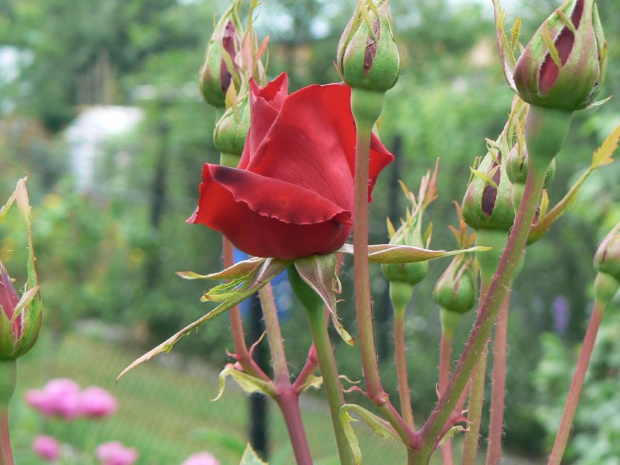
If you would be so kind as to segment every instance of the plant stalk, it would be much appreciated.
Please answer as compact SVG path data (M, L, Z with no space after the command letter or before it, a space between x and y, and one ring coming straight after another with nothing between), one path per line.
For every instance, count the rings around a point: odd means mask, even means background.
M493 346L493 360L491 401L489 433L486 464L489 465L499 465L501 457L501 444L503 433L503 419L505 403L506 370L507 366L507 338L509 306L509 296L507 295L504 299L500 308L497 321L495 328L495 336Z
M16 360L0 360L0 465L14 465L10 438L9 421L9 404L15 389L16 381Z
M396 368L397 372L398 388L402 416L407 426L413 430L415 427L413 412L411 402L410 390L408 378L405 338L405 309L398 309L394 308L394 328L395 350Z
M309 465L313 463L299 406L298 394L291 383L287 363L284 346L271 284L268 283L258 291L265 324L274 370L275 383L278 396L276 401L283 415L296 460L298 465Z
M340 420L340 410L344 403L344 397L338 373L335 359L328 332L326 313L323 307L317 306L313 308L306 307L307 314L313 339L315 346L323 379L323 384L326 390L330 411L341 463L343 465L354 465L353 455L342 424Z
M542 190L545 172L548 165L539 166L535 163L531 163L528 167L528 176L523 199L507 244L501 259L500 264L486 297L482 303L473 329L470 335L466 346L450 379L448 388L435 407L421 431L422 437L422 447L414 453L416 457L415 464L427 464L438 440L442 429L454 408L473 371L493 328L501 303L507 294L518 267L519 260L523 252Z
M242 318L239 305L233 307L228 311L235 349L235 353L237 360L246 373L253 375L265 381L270 381L270 379L258 365L254 360L249 352L246 344ZM234 255L232 243L225 237L223 237L223 262L224 268L228 268L234 264Z
M556 438L548 464L551 465L560 465L565 450L581 392L594 346L599 327L603 318L606 305L597 300L595 303L593 311L580 353L560 424Z
M447 387L451 371L452 345L454 330L446 327L442 323L442 331L440 349L439 380L439 392L441 396ZM451 440L447 440L441 447L441 453L443 465L453 465L453 457L451 444ZM441 309L443 322L443 315L447 312L445 309Z

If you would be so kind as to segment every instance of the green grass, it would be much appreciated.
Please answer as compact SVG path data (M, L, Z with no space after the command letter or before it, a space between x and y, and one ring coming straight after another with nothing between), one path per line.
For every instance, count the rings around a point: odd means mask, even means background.
M97 443L116 439L139 450L139 465L178 465L189 455L200 450L208 450L218 457L222 465L238 464L240 457L238 447L246 441L248 426L247 396L229 381L224 396L217 402L209 401L217 395L219 387L216 369L208 374L193 374L190 360L184 370L152 361L130 372L116 385L115 380L120 371L141 354L116 345L77 334L68 334L56 345L48 338L42 339L31 353L19 361L18 388L11 407L13 440L17 465L29 465L39 463L30 450L30 443L36 434L53 433L63 441L91 451ZM82 386L96 385L106 388L118 398L120 407L116 414L104 421L91 421L83 420L68 424L59 421L45 422L34 412L23 404L23 394L27 389L41 388L50 378L67 377L74 379ZM335 444L327 405L315 396L306 395L302 400L303 416L311 448L316 464L337 464ZM364 464L405 463L405 451L397 444L378 441L363 424L357 428L364 455ZM274 403L270 403L269 416L269 435L272 464L291 465L294 461L284 424Z

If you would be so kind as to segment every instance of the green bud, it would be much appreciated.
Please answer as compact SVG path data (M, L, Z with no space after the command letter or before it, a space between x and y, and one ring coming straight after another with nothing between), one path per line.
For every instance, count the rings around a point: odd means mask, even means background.
M338 45L337 58L338 68L344 81L351 87L380 92L385 92L394 86L397 82L400 64L400 59L394 36L392 20L389 14L387 0L380 0L376 3L372 0L359 0L352 18L345 29Z
M520 152L518 147L514 146L509 155L507 160L506 171L508 178L512 184L525 184L527 177L527 149L523 148ZM545 176L544 186L547 187L554 179L556 171L556 159L554 158L547 169Z
M498 152L494 158L491 153L487 153L477 170L477 172L472 178L467 190L462 204L463 216L467 225L474 229L487 229L509 231L513 225L515 215L511 198L512 185L506 173L506 162L502 160L502 154Z
M517 92L524 101L534 105L570 111L580 110L591 104L598 93L605 76L606 66L607 48L595 0L566 0L541 26L530 41L516 63L513 77Z
M601 273L605 273L620 281L620 223L618 223L603 240L598 249L594 257L594 266L597 271Z
M215 126L213 138L215 147L222 153L240 157L243 152L245 143L250 125L250 115L249 94L246 92L239 100L231 103L226 110Z
M243 29L239 17L240 0L234 0L232 4L224 13L216 25L213 33L206 47L205 61L200 70L200 81L199 86L201 93L206 101L214 107L224 107L228 88L233 80L236 66L235 59L240 46Z
M478 293L476 277L474 269L474 260L463 255L457 255L453 259L448 267L437 281L433 291L433 298L442 308L448 311L457 313L461 315L471 310L475 305Z

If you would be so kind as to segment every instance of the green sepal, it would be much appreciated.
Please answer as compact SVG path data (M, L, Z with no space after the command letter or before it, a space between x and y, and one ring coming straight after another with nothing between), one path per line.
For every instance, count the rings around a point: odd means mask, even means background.
M217 280L241 278L246 276L257 268L262 265L266 258L256 257L252 257L252 258L236 263L228 268L219 272L203 275L191 271L177 272L175 273L181 278L190 280L195 279L202 279Z
M403 442L398 434L389 423L376 415L357 405L353 404L346 404L342 406L339 414L340 420L345 432L346 437L351 447L351 450L354 457L354 462L356 465L361 464L362 454L359 441L351 423L358 421L348 413L353 411L360 416L377 436L385 440L393 440Z
M296 260L288 270L289 280L294 291L308 311L314 311L319 307L325 305L331 314L333 325L342 339L349 345L354 345L354 339L344 328L340 322L337 313L337 307L336 294L341 293L341 286L337 274L337 258L335 254L317 255Z
M241 459L240 465L268 465L268 463L261 460L256 453L252 448L249 442Z
M377 245L369 245L369 261L375 263L398 263L396 264L418 262L467 253L476 252L483 252L491 249L488 247L474 247L463 249L450 251L440 250L431 250L418 247L396 245L390 244L381 244ZM350 244L345 244L335 252L339 252L353 255L353 246Z
M594 268L600 273L605 273L620 281L620 221L606 236L601 243L594 257Z
M216 401L220 399L224 393L225 390L226 378L231 377L246 393L251 394L256 392L260 392L274 399L277 399L277 389L273 382L260 379L242 371L237 370L232 364L228 364L219 374L219 380L220 388L218 394L212 401Z
M260 289L281 272L288 266L288 262L270 258L265 260L262 264L251 272L244 278L240 278L234 281L236 288L229 286L233 283L227 283L216 287L206 294L209 298L202 297L200 301L220 299L224 301L217 307L202 317L190 324L162 343L134 361L118 375L117 381L129 371L148 360L163 352L168 353L173 347L183 336L188 334L193 330L223 313L240 303L252 294Z

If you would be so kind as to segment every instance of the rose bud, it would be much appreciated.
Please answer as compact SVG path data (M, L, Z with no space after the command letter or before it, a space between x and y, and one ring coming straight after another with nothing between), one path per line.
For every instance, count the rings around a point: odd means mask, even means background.
M470 182L462 204L463 216L467 225L476 230L484 229L504 231L509 231L513 224L515 215L511 198L512 186L506 174L506 162L502 160L502 154L498 152L495 156L488 152Z
M620 281L620 222L603 240L596 253L594 259L594 265L597 271L609 274L619 281Z
M206 101L213 106L220 107L225 106L226 93L233 79L235 71L235 58L240 47L243 30L239 16L240 0L233 0L232 4L224 13L216 25L206 48L205 61L200 70L200 81L199 86L201 93Z
M535 105L570 111L580 110L592 103L599 90L605 75L607 49L595 0L566 0L541 26L530 41L516 63L513 79L519 96L528 103Z
M448 267L437 281L433 291L433 298L439 304L442 309L462 315L468 312L474 307L477 297L477 282L476 275L474 271L474 262L473 258L469 258L465 255L457 255L453 259Z
M36 342L41 324L41 311L31 311L30 304L38 291L38 287L30 289L20 298L12 282L1 261L0 264L0 359L16 359L29 351Z
M389 13L387 0L379 0L376 4L371 0L359 0L352 18L345 29L338 45L337 58L337 66L344 81L353 88L358 88L380 92L385 92L394 86L398 78L400 59L394 36L392 20Z
M509 154L506 167L506 171L508 178L512 184L525 184L527 177L527 150L525 147L521 150L515 145ZM545 177L544 186L547 187L554 179L556 171L556 160L554 158L547 169Z
M594 286L594 292L597 301L606 304L613 298L620 288L620 221L605 238L600 245L594 257L594 267L598 272Z
M236 167L242 154L250 124L249 92L244 92L246 93L237 100L232 101L222 116L216 124L213 137L215 147L224 155L222 162L227 166ZM230 163L227 162L226 155L231 155L230 159Z

